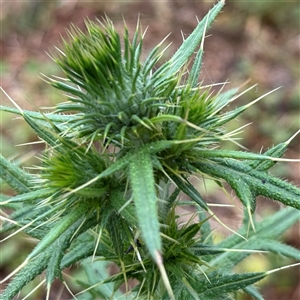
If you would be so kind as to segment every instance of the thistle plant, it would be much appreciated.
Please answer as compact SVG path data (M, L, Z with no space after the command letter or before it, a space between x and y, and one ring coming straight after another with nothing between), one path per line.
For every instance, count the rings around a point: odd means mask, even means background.
M2 210L2 232L13 232L4 239L21 231L39 241L23 263L2 282L14 277L3 292L1 299L12 299L28 283L44 271L48 300L54 279L58 278L64 282L63 269L80 262L86 274L86 279L76 279L82 290L75 299L234 299L236 292L242 290L257 299L264 299L253 284L275 270L263 272L235 273L234 267L253 252L269 251L299 260L300 251L275 240L286 230L300 219L300 190L291 184L270 174L269 170L284 154L292 138L260 154L222 149L223 141L229 141L238 144L236 137L241 128L229 133L225 125L267 94L243 106L225 111L226 107L251 88L241 92L237 89L216 92L198 82L202 61L205 33L225 3L221 1L215 5L171 58L167 62L161 63L164 51L162 47L164 41L154 48L142 63L141 56L145 35L138 26L131 41L126 25L122 38L108 18L98 22L86 21L86 33L73 26L69 32L69 39L52 56L65 74L65 78L45 77L52 86L65 93L68 101L60 104L50 113L24 111L11 99L16 108L1 106L1 110L21 115L47 147L40 156L40 165L30 172L1 156L1 174L3 179L17 194L12 197L2 194L1 206L13 210L9 216ZM234 231L213 213L203 196L190 181L191 176L214 181L222 188L228 183L244 206L243 223L239 231ZM260 195L279 201L288 206L262 221L255 219L256 198ZM220 243L214 243L209 221L213 217L232 233ZM187 223L178 222L177 206L193 205L195 213ZM119 266L119 272L112 275L107 270L108 262ZM134 278L137 283L131 288L128 282ZM183 192L190 201L181 200Z

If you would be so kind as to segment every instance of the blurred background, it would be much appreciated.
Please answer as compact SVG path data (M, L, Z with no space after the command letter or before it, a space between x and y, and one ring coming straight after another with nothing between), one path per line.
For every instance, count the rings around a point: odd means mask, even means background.
M257 83L257 86L238 100L233 105L237 106L248 103L271 90L281 86L281 88L250 108L237 120L230 123L227 129L232 130L240 126L251 123L244 131L240 143L252 151L266 150L273 145L288 139L300 128L300 5L298 1L279 1L275 0L257 1L232 0L228 2L207 34L204 61L200 80L206 85L228 81L226 89L238 86L250 80L249 86ZM143 30L147 29L144 45L145 55L168 34L172 32L166 43L173 42L165 54L164 61L176 51L184 38L190 34L197 24L213 5L215 1L154 1L150 0L138 1L51 1L43 1L1 2L1 37L0 46L1 87L24 109L37 110L37 107L52 107L58 102L65 100L60 93L42 80L40 74L62 76L60 69L47 54L56 53L55 46L60 47L62 37L66 37L66 30L72 23L84 30L84 19L101 19L106 15L112 19L117 29L122 33L124 18L129 29L133 34L139 16ZM20 119L11 114L0 112L1 128L1 151L4 156L20 161L25 167L39 162L35 157L43 148L43 144L20 146L16 145L37 141L36 137L32 130ZM260 283L261 290L266 300L300 300L300 274L299 267L277 273ZM16 236L1 245L1 277L10 272L23 260L32 247L32 242L27 240L22 236ZM292 263L292 261L275 256L257 255L240 266L241 270L255 271L266 270ZM287 179L295 184L300 185L300 163L280 163L273 168L272 173ZM264 198L259 200L258 214L260 218L279 209L281 205ZM234 219L232 226L237 226L240 221L240 211L215 209L225 223ZM300 244L299 224L289 230L284 236L285 242L299 248ZM225 196L213 186L207 185L205 191L208 202L222 202ZM291 143L285 157L290 158L299 158L300 148L300 138L298 135ZM40 281L36 281L26 287L18 299L22 299ZM40 288L30 299L43 299L44 288ZM52 299L69 299L68 293L63 292L57 296L54 291ZM1 104L12 106L6 96L1 92ZM241 293L239 299L250 299ZM237 219L232 218L232 214L236 215Z

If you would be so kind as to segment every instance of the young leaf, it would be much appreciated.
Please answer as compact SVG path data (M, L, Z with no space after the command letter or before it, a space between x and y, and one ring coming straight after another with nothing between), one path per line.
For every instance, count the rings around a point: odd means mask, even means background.
M30 202L40 198L46 198L52 195L53 195L53 189L51 188L45 188L43 189L36 190L34 191L30 191L26 193L17 195L13 197L10 198L10 199L3 202L0 202L1 205L9 203L13 203L26 202L26 201Z
M130 180L136 211L136 213L143 238L152 257L156 262L157 256L157 252L161 251L160 227L158 219L157 206L157 197L155 187L155 183L151 158L150 153L145 151L137 151L134 155L134 159L131 160L129 164L129 170Z
M49 113L42 113L33 111L23 110L24 113L28 116L35 120L40 121L43 123L45 122L45 116L47 120L49 120L54 123L57 123L57 125L61 125L63 123L67 123L72 121L76 119L76 115L68 115ZM21 112L17 109L11 107L0 105L0 111L8 112L23 116L22 115L22 112Z
M209 12L206 16L197 26L187 39L185 39L180 47L170 60L164 65L161 66L156 72L160 72L161 69L165 68L166 65L170 66L167 71L164 75L164 79L165 78L179 71L182 67L187 62L190 57L194 52L196 48L200 43L202 39L206 29L210 26L212 22L216 17L219 12L220 12L224 5L224 1L219 1Z
M43 251L56 240L65 232L66 232L69 227L80 219L81 219L84 214L86 213L84 205L77 205L79 206L72 207L70 212L61 218L59 222L52 229L40 242L29 255L27 258L28 260L33 258Z
M31 176L20 168L11 162L7 160L0 154L0 168L1 178L7 182L13 189L19 193L26 193L30 191L31 186L30 179L31 181Z
M202 208L207 211L208 208L206 203L201 196L199 192L195 189L193 185L191 184L186 180L184 181L176 176L177 175L171 175L172 180L176 183L177 187L181 190L187 195L194 201Z

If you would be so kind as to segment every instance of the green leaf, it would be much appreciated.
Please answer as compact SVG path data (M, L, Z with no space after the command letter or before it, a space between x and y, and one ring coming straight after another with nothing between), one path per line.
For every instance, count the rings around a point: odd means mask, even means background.
M137 225L138 223L136 216L136 212L134 207L131 202L124 197L124 193L120 191L116 191L111 194L110 200L113 207L117 210L120 215L122 215L129 224Z
M194 88L198 85L200 72L202 64L203 53L204 53L203 49L199 49L198 51L194 62L190 73L188 78L187 82L189 82L192 88Z
M95 212L89 216L89 217L82 226L77 236L73 240L68 251L63 258L61 262L60 268L63 269L68 267L85 258L92 256L93 254L104 257L109 257L111 258L115 256L114 250L111 246L111 241L107 231L103 231L101 237L100 242L95 250L96 245L95 244L95 238L94 234L89 234L92 232L86 232L87 229L92 228L98 224L97 216L99 214ZM81 246L84 245L84 247Z
M78 205L73 207L72 207L71 211L60 219L56 225L52 229L40 242L33 250L29 255L27 259L29 260L30 259L36 256L43 251L57 239L73 224L78 221L79 217L81 219L84 214L86 213L85 206L83 205Z
M35 259L31 261L21 269L13 279L8 285L1 295L1 299L6 300L10 300L14 298L14 296L18 294L24 286L39 275L46 269L51 253L54 249L51 246L39 256Z
M234 97L238 91L238 88L234 88L224 92L219 92L212 103L211 106L213 106L213 114L215 115L224 108L231 102L236 98Z
M161 252L160 225L158 219L156 190L151 157L150 153L145 151L137 151L134 155L134 159L131 159L129 166L130 181L136 210L136 213L143 238L150 253L155 262L157 258L157 252Z
M12 197L4 202L5 203L0 203L0 204L13 203L26 202L30 202L37 199L41 198L43 199L53 195L54 193L53 189L51 188L43 188L45 189L41 189L33 191L32 191Z
M7 199L8 201L11 197L11 196L1 193L0 194L0 201L1 203L7 202ZM0 204L2 205L4 204Z
M116 212L112 212L107 221L106 228L108 231L112 241L113 247L120 260L120 262L123 258L125 252L124 247L124 241L128 240L129 241L131 237L126 234L125 226L128 226L124 221Z
M58 135L52 131L51 132L50 128L47 128L38 123L28 115L25 113L23 113L23 116L25 120L40 138L53 147L57 146L59 139Z
M129 153L127 153L122 157L120 157L102 172L89 181L73 190L69 193L76 193L82 189L99 180L114 174L116 172L126 168L131 161L136 159L135 155L130 151L128 150ZM144 146L140 147L139 151L146 151L150 154L154 154L170 147L175 143L172 141L157 141L159 142L150 143Z
M7 182L13 189L19 193L26 193L30 191L31 186L30 179L31 181L31 176L13 163L7 160L0 154L0 168L1 178Z
M248 286L243 289L244 291L255 299L260 300L264 300L263 296L261 295L255 287L250 285L251 286Z
M25 114L33 119L45 122L45 119L49 120L54 123L57 123L57 125L61 125L63 123L69 122L77 118L77 116L75 115L67 115L51 113L43 113L25 110L22 110ZM0 111L8 112L23 116L22 115L24 114L17 109L1 105L0 106Z
M108 265L109 263L105 261L97 261L91 262L89 258L88 260L84 261L82 265L83 269L86 274L88 278L88 283L85 285L88 287L94 285L96 285L92 291L90 292L94 293L94 297L101 297L101 299L109 299L114 293L114 285L113 283L109 283L98 285L97 284L103 281L109 277L110 276L107 269L108 269ZM117 294L118 298L118 300L120 295L118 292Z
M274 240L289 228L295 223L300 220L300 212L294 208L288 207L279 211L260 222L255 222L255 227L256 231L249 230L248 221L249 217L246 213L243 227L237 232L240 234L247 237L247 242L234 234L217 244L218 247L232 249L232 248L250 250L258 250L256 249L264 250L264 240ZM209 264L213 267L221 268L225 270L229 270L251 253L247 252L226 252L221 254L216 257L211 257L209 260ZM270 247L265 250L267 250L273 251ZM297 255L297 253L293 253L293 255Z
M56 278L62 279L60 265L61 265L61 261L64 255L64 251L67 249L68 245L67 243L61 243L60 239L57 239L53 244L53 251L49 259L49 262L46 273L46 281L47 289L50 289L50 287L53 282Z
M298 260L300 260L300 250L297 249L291 246L287 245L275 240L263 238L264 239L256 239L252 244L252 249L255 249L268 251L288 257Z
M202 20L197 26L187 39L185 39L181 46L169 61L165 64L160 67L156 72L160 72L161 69L165 68L166 64L170 66L164 77L165 78L179 71L181 68L188 60L194 52L196 48L200 43L202 39L206 29L208 29L212 22L216 17L219 12L220 12L224 5L224 1L219 1L209 12Z
M257 163L261 163L262 161L267 162L271 160L272 163L275 160L271 158L276 158L278 157L273 155L276 153L281 153L279 152L276 146L276 148L271 152L273 157L267 155L267 152L263 154L259 154L247 152L231 150L223 150L201 149L197 149L196 153L200 156L198 157L207 158L214 158L212 159L218 158L239 159L255 160L254 161L254 162L249 163L249 166L254 167ZM282 146L281 144L285 144L286 143L281 143L279 147L281 150Z
M87 222L82 222L82 218L78 218L75 223L70 226L67 230L60 235L60 237L53 242L53 246L54 250L53 250L49 259L49 263L47 268L46 277L47 289L50 289L51 285L56 278L62 279L61 273L62 271L62 260L65 256L65 252L69 247L73 239L77 237L80 233L85 231L90 228L90 224ZM50 230L49 233L57 227L56 226ZM89 248L83 247L86 251Z
M278 158L276 157L282 157L286 150L289 143L290 142L282 142L284 143L279 143L279 144L273 147L267 151L262 155L272 157ZM266 171L271 168L275 163L276 165L276 160L272 160L271 159L262 161L261 160L251 161L248 163L252 168L257 170L260 171Z
M289 228L298 221L300 220L300 214L299 210L297 210L291 207L286 207L278 211L260 222L256 222L256 232L252 231L253 230L248 231L248 215L245 215L244 225L240 232L248 233L249 237L253 235L253 238L270 239L275 240L279 236L280 236ZM230 243L229 239L226 244L230 247ZM233 241L232 241L230 242L235 243ZM280 226L276 225L280 224ZM222 245L225 247L227 246Z
M217 246L204 244L205 243L195 243L194 245L189 248L195 253L195 254L199 256L216 254L226 252L227 250L228 249L221 248Z
M239 198L247 210L248 213L254 213L256 206L256 198L247 182L245 181L241 178L237 178L232 176L231 178L227 177L226 181L230 184L231 187L235 190L236 194Z
M161 199L167 199L167 203L165 204L165 208L163 208L160 210L164 213L164 217L163 219L167 218L169 211L173 209L172 208L174 205L174 203L178 197L179 193L180 193L180 189L178 188L177 187L169 197L164 197ZM165 187L165 191L166 193L166 189L170 188L169 187L167 184ZM171 183L172 182L167 183L170 185ZM167 211L164 211L165 210Z
M182 191L187 195L201 207L207 211L208 208L206 203L199 193L194 187L194 186L190 184L187 180L184 181L176 176L177 175L171 175L172 180L174 181L178 188Z
M93 254L95 247L95 242L93 238L91 241L85 241L85 240L73 247L66 253L61 262L60 268L63 269L68 267L74 264L82 259L89 257ZM99 253L100 256L103 253ZM84 247L81 246L84 244Z
M210 277L210 283L206 285L205 291L201 292L200 296L204 297L204 299L209 299L209 297L219 295L223 293L228 293L233 292L246 287L264 278L267 274L264 272L257 272L255 273L232 274L226 274L218 275L215 277Z
M206 243L208 245L213 245L212 230L210 224L207 220L207 213L204 211L199 207L197 207L197 209L199 212L199 222L203 223L200 229L201 235L201 241Z
M8 208L12 210L12 211L16 211L20 209L21 209L22 205L21 203L9 203L9 199L12 197L4 194L0 194L0 206L4 208Z
M35 210L35 205L26 205L16 211L10 215L10 219L14 220L17 222L20 220L26 220L26 218L31 218L31 215L33 215L33 219L36 215L40 214L40 212L39 210ZM8 231L19 227L19 226L13 223L5 222L1 228L0 231L0 233L3 233Z
M238 187L239 182L244 182L255 196L262 195L281 202L286 205L300 209L300 189L282 180L263 172L252 169L247 163L238 161L231 159L215 159L211 158L211 163L207 163L203 162L194 164L200 171L210 175L217 179L221 178L232 184L232 188L237 190L235 191L240 194L242 191Z

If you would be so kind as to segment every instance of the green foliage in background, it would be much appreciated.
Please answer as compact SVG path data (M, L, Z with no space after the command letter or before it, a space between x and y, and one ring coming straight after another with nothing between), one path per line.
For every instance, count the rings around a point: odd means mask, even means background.
M238 116L263 96L246 105L227 111L223 110L241 95L237 89L216 93L198 83L202 60L205 32L225 4L221 1L216 4L177 51L170 60L156 67L163 53L160 44L152 50L144 62L140 60L144 35L137 29L131 41L126 25L122 39L109 19L97 23L86 21L87 34L73 26L69 32L70 39L53 57L64 72L65 78L46 78L51 85L67 94L68 102L59 104L53 113L24 111L11 99L17 109L1 106L1 110L21 115L47 147L40 156L41 163L30 173L1 156L0 162L2 179L16 191L16 196L1 195L1 206L14 210L11 215L1 214L4 221L2 231L15 233L22 231L39 242L26 259L4 282L15 275L2 294L3 300L12 299L28 283L46 270L47 299L49 298L53 281L58 278L64 281L62 270L80 261L87 277L76 281L83 287L76 299L234 299L237 291L242 290L257 299L264 299L253 285L273 271L253 273L234 273L234 267L251 253L259 251L270 251L299 260L300 251L277 241L281 234L299 220L300 190L291 184L273 176L268 171L284 153L290 141L280 143L262 154L220 149L222 141L237 143L235 136L239 131L227 132L224 125ZM191 176L203 177L214 181L222 188L227 181L244 205L243 225L236 233L224 224L233 234L215 245L208 219L213 218L221 222L212 212L203 197L190 181ZM259 222L255 220L256 199L260 194L290 206ZM179 223L176 209L178 205L193 205L196 213L187 223ZM106 267L111 261L120 268L116 274L110 275ZM191 200L186 202L180 200L180 192L185 193ZM136 285L130 289L129 279L136 279Z

